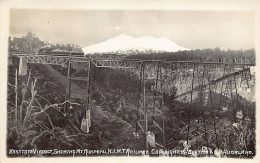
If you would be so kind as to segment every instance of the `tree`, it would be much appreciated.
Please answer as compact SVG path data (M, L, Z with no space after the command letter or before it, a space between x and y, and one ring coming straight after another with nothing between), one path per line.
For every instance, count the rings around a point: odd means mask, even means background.
M10 54L12 50L12 41L10 36L9 35L8 42L8 54Z

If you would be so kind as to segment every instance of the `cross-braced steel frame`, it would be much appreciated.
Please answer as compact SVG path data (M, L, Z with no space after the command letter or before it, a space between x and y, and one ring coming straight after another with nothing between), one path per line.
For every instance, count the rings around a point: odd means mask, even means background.
M66 113L71 106L71 101L78 99L84 100L85 111L84 118L86 118L86 113L89 109L90 95L89 97L90 89L90 71L91 63L89 60L85 61L79 60L69 60L67 63L67 78L68 82L66 88L66 93L65 100L66 102L64 108L64 113ZM86 87L85 88L82 96L75 96L76 93L77 95L77 91L76 89L72 89L72 83L78 81L83 82ZM74 67L75 72L72 73L72 67Z
M146 147L147 151L149 148L149 142L153 142L157 147L165 149L165 118L163 114L163 91L162 89L163 85L162 70L161 63L159 62L157 63L156 68L156 78L154 79L148 79L147 75L145 75L146 69L146 64L145 62L141 65L140 70L140 85L138 107L138 118L136 128L137 133L139 132L143 133L145 137ZM152 85L152 90L146 86L146 83L152 80L153 84ZM150 133L151 133L155 135L155 139L152 139L149 134Z

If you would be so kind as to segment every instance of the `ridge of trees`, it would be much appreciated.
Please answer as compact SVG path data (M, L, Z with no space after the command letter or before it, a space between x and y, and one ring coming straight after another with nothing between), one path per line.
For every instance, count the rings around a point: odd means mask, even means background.
M212 49L211 48L203 49L190 50L173 52L153 53L148 55L148 54L129 55L125 58L129 59L133 59L152 60L162 60L169 61L173 60L178 61L184 61L182 60L189 61L195 61L214 62L235 63L255 63L255 51L254 49L240 50L230 50L232 49L225 50L221 50L219 47Z
M29 32L25 35L27 36L17 37L13 37L13 40L9 35L9 44L8 51L9 49L9 54L12 52L20 52L33 53L37 53L41 50L40 49L44 48L50 51L53 50L57 49L58 50L62 50L78 52L82 52L81 47L77 45L71 44L51 44L46 41L43 41L38 37L34 34L31 32Z

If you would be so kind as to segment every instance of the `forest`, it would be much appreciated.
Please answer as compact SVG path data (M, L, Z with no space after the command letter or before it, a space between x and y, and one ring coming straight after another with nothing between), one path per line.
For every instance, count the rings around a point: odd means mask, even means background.
M129 59L133 59L150 60L155 60L174 61L186 61L207 62L213 62L234 63L255 63L255 51L254 49L240 50L230 50L232 49L225 50L221 50L221 49L217 47L213 49L208 48L206 49L199 49L186 51L168 52L160 53L146 54L130 55L125 58Z
M9 46L8 51L9 49L9 54L13 53L20 52L31 54L34 54L40 52L40 49L44 48L46 49L55 50L53 49L60 50L71 51L78 52L82 52L81 47L77 45L71 44L53 44L46 42L48 41L43 41L38 37L34 34L30 32L28 32L25 36L19 37L12 37L14 38L9 37Z

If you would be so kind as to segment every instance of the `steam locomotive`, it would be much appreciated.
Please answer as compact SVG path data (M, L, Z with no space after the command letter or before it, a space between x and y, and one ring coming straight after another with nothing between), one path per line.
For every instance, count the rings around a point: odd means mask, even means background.
M84 56L84 53L82 52L72 51L64 50L56 48L56 46L54 45L48 45L41 47L39 50L38 56L39 55L46 55L61 56Z

